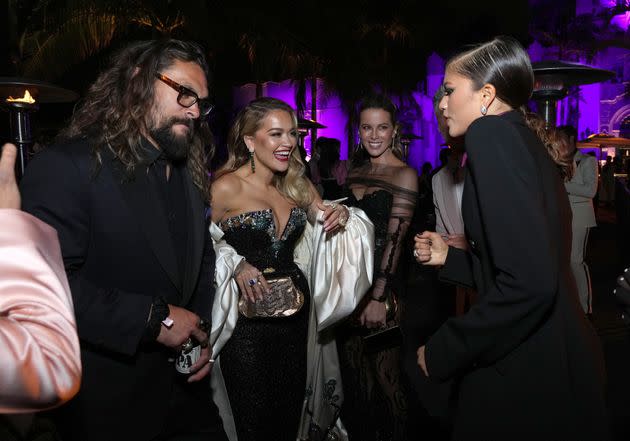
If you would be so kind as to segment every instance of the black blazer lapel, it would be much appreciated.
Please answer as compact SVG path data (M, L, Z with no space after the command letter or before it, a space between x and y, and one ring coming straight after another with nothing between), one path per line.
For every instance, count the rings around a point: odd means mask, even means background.
M181 291L182 287L182 280L177 265L175 253L170 238L166 216L162 207L159 203L158 196L148 182L147 169L145 165L139 165L135 170L131 180L125 176L117 161L112 160L114 176L120 186L122 194L131 212L135 214L142 231L145 235L152 250L165 271L177 289Z
M190 299L196 286L199 274L205 238L205 224L204 203L198 189L193 182L188 169L184 170L184 185L186 192L186 196L189 203L189 213L190 217L188 221L189 228L187 239L187 243L186 264L183 272L184 276L183 287L183 299L182 304L186 305Z

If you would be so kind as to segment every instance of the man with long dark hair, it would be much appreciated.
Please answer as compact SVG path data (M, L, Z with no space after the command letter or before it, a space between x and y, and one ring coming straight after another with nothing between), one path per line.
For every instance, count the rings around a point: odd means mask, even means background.
M208 99L207 66L203 52L196 44L174 40L136 42L120 51L91 87L57 144L45 150L32 159L21 183L24 208L57 229L74 302L84 370L81 390L76 398L53 415L64 440L225 440L222 424L209 393L209 374L212 364L207 331L213 297L214 252L208 235L204 212L208 202L205 148L210 143L207 116L211 108ZM176 356L184 348L194 347L195 358Z

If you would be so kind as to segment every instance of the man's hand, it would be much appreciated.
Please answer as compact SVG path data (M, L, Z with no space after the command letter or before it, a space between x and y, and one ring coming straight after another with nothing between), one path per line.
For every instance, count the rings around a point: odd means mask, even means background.
M15 163L17 155L17 149L15 145L8 143L3 145L0 161L0 208L11 209L20 209L21 204L20 195L16 181L15 174Z
M199 342L208 342L208 334L199 328L200 318L197 314L180 307L169 304L169 316L173 321L173 325L169 328L162 326L156 342L179 351L184 342L191 338Z
M424 374L428 377L429 375L426 364L425 354L425 350L426 346L422 346L418 348L417 353L417 361Z
M211 348L206 347L201 350L200 358L191 366L191 371L192 373L187 380L188 383L190 383L202 380L205 377L210 373L214 364L214 359L211 358Z

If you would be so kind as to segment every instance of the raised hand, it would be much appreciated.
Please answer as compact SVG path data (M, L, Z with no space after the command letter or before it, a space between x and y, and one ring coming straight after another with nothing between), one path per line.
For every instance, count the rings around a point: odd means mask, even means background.
M448 251L448 245L439 233L425 231L421 234L417 234L414 238L414 255L418 263L433 266L444 265Z
M17 155L17 149L15 145L8 143L2 147L2 150L0 160L0 208L20 209L21 203L20 195L16 181L15 172L15 163Z

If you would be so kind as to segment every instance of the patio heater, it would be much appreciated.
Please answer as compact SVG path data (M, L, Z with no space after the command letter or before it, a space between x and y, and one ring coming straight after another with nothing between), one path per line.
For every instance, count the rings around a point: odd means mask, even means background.
M410 143L414 141L414 140L423 139L423 137L415 134L413 133L408 133L406 134L401 134L400 138L400 142L402 146L403 152L403 161L407 163L409 152L409 147Z
M39 109L39 104L74 102L78 97L77 93L54 85L39 81L21 78L0 77L0 106L9 113L11 141L17 146L18 154L16 161L16 178L18 182L23 175L28 159L29 149L33 142L31 128L30 115Z
M311 134L311 150L314 145L316 140L312 136L317 129L325 128L328 127L314 120L303 118L298 118L298 133L299 137L298 142L298 146L305 154L305 150L304 141L305 137ZM309 153L312 154L312 152Z
M569 87L589 84L601 82L608 80L614 77L615 73L612 71L590 67L585 65L560 61L542 61L531 64L535 75L535 81L532 99L537 103L538 112L545 121L547 128L556 126L557 101L567 96Z

